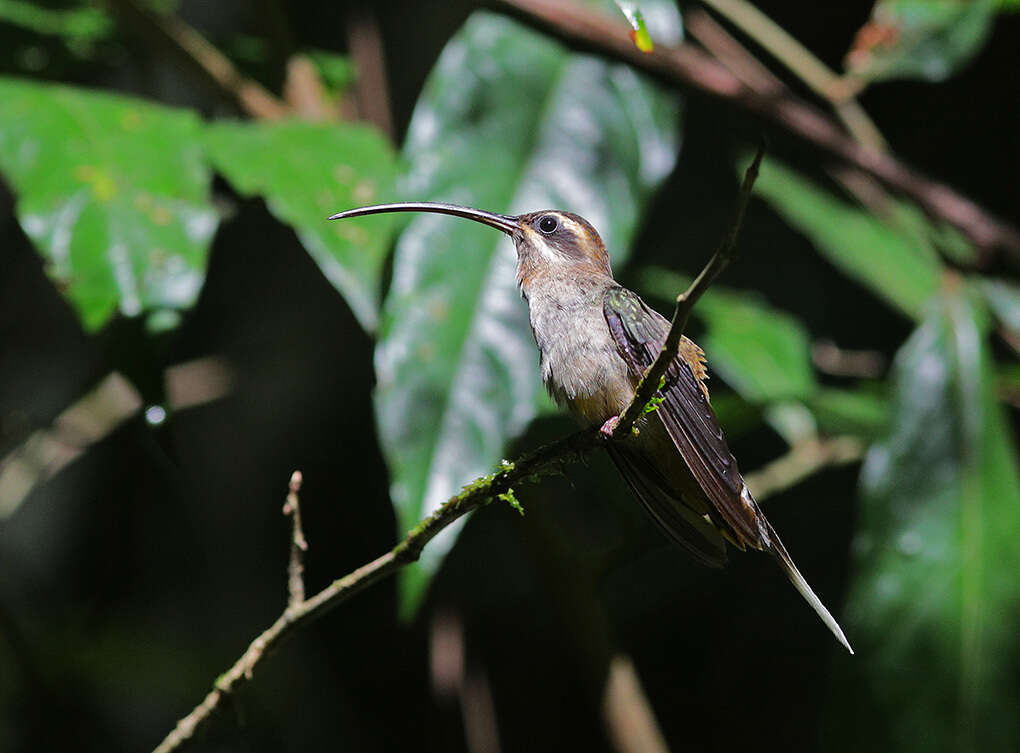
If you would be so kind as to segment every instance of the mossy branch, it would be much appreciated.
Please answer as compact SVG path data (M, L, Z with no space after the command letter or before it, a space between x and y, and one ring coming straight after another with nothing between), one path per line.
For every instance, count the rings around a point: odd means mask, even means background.
M325 614L357 593L419 558L424 547L441 531L466 514L495 500L503 500L523 514L513 490L522 484L533 483L546 476L561 473L564 466L603 444L605 438L598 429L581 431L527 453L515 461L502 463L496 471L469 484L416 526L391 550L334 582L312 597L305 599L301 576L304 539L298 515L297 494L301 479L293 480L285 513L295 516L292 538L290 599L286 608L272 625L255 638L242 656L224 673L217 678L205 699L180 721L156 749L154 753L168 753L177 750L195 735L223 705L223 699L237 692L238 688L251 679L257 664L298 628ZM682 332L691 308L733 257L743 215L763 153L761 147L744 178L732 227L704 269L688 289L678 297L669 335L661 352L640 384L614 432L615 436L627 436L638 418L656 409L661 400L654 393L662 387L666 368L676 356Z
M440 532L462 516L497 499L505 499L512 505L516 500L512 488L562 471L562 467L599 446L602 439L596 430L578 432L526 454L514 462L502 464L496 471L469 484L411 530L404 539L386 553L339 579L308 599L291 599L288 606L272 625L255 638L245 652L226 672L219 676L205 699L180 721L156 749L155 753L169 753L178 749L195 735L223 705L224 698L233 694L252 677L254 669L263 658L275 649L298 628L321 616L367 587L417 560L425 546Z

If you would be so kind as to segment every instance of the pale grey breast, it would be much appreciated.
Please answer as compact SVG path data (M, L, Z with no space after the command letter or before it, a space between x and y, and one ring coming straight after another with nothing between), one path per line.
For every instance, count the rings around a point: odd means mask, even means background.
M521 290L529 306L531 326L540 352L540 364L543 381L554 399L570 408L574 414L586 423L598 425L625 409L633 395L633 384L626 364L618 354L603 314L603 301L606 289L614 283L611 278L570 279L566 280L542 276Z

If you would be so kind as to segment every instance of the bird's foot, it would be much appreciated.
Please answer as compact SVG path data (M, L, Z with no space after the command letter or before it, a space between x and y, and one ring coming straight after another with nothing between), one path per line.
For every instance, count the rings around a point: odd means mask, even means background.
M607 439L611 439L619 422L620 416L616 415L606 420L600 429L600 433Z

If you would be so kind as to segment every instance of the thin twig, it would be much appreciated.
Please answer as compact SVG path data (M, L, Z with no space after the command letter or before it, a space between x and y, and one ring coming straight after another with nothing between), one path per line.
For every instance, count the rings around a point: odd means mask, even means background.
M304 535L301 518L299 499L299 494L303 480L303 475L299 470L295 470L291 476L287 498L283 508L283 514L292 516L292 531L289 563L288 568L288 609L292 609L304 602L305 598L305 588L303 578L304 565L303 560L304 553L309 548Z
M843 465L859 461L863 456L866 448L865 444L855 437L841 436L840 437L822 438L815 437L796 444L784 455L751 473L745 474L745 480L754 497L760 501L793 487L806 478L828 467Z
M236 103L240 109L252 117L266 119L280 119L289 113L285 104L257 82L243 75L230 60L196 30L176 15L160 15L135 0L111 0L112 7L124 18L139 29L145 36L168 49L193 68L207 81Z
M180 721L156 749L155 753L168 753L177 749L192 737L222 705L223 697L236 693L239 687L251 679L256 665L299 627L316 619L370 585L418 559L425 545L441 531L465 514L485 505L514 487L561 471L563 465L576 460L602 443L596 430L581 431L531 452L512 463L504 463L499 470L468 485L408 533L404 540L380 557L337 580L315 595L297 604L290 604L276 621L256 638L242 656L218 679L205 699Z
M745 84L760 94L789 96L790 91L786 84L757 60L752 53L722 27L714 18L701 8L693 8L684 16L685 28L691 36L710 52ZM827 172L862 204L882 219L887 220L891 218L892 197L878 180L868 173L846 164L831 164L826 166Z
M703 8L695 6L690 8L684 15L684 28L686 33L715 57L746 85L760 93L778 94L788 92L787 86Z
M955 226L983 250L1003 248L1012 253L1014 260L1020 259L1020 231L945 184L937 182L907 166L890 153L867 148L850 138L823 111L791 95L758 93L744 84L723 65L690 44L673 45L657 44L649 54L637 50L629 36L629 26L569 0L498 0L499 7L525 22L569 44L630 65L669 85L709 96L739 107L780 125L794 135L823 152L874 176L891 188L910 197L929 214Z
M733 219L727 233L706 265L684 293L678 295L668 334L661 351L638 385L634 398L613 429L613 436L626 437L660 387L661 382L671 364L677 356L681 339L691 311L702 295L731 261L734 255L744 215L764 153L764 146L760 145L754 158L746 170L740 189Z
M886 149L887 145L879 130L853 95L852 90L846 86L842 78L832 71L808 49L765 14L745 0L701 0L704 4L714 9L728 19L784 65L819 96L827 100L852 136L860 143L875 149Z
M813 365L821 372L834 376L864 379L879 379L886 370L886 359L881 352L874 350L846 349L839 346L830 339L821 339L812 343L810 352Z

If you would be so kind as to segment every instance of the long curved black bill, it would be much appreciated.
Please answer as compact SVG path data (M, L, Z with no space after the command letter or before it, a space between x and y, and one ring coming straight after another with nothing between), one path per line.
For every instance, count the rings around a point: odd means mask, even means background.
M511 235L517 231L520 227L518 218L489 212L482 210L451 204L432 202L402 202L367 206L348 210L330 216L328 220L335 220L381 213L400 212L426 212L446 214L476 221L491 226Z

